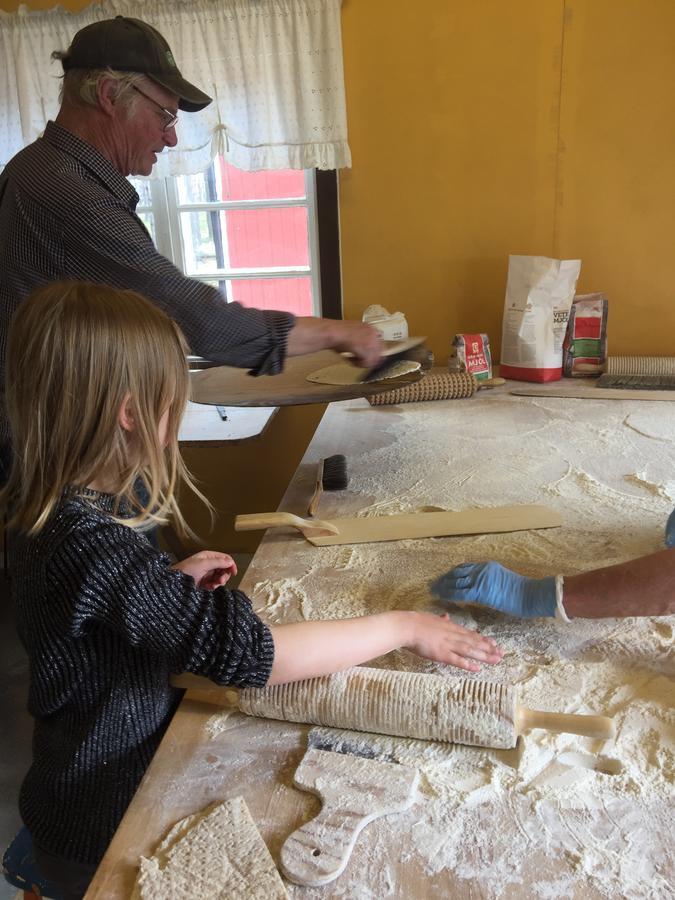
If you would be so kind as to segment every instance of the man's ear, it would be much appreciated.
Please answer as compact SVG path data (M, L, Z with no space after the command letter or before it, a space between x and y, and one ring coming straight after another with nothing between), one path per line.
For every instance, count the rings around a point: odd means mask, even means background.
M118 86L115 80L111 78L102 78L98 84L98 100L100 109L108 116L114 116L116 109L116 105L119 98L119 91Z
M136 426L133 406L130 393L127 393L122 402L118 414L118 422L123 429L128 432L133 432L136 430Z

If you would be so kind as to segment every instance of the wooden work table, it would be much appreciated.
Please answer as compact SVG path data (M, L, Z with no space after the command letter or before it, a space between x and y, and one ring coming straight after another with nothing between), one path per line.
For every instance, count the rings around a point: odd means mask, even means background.
M672 403L554 400L510 396L507 385L468 399L372 408L363 398L330 405L280 507L304 515L318 459L340 452L347 456L350 481L347 491L323 496L317 516L334 517L365 511L377 515L435 507L458 508L542 502L564 513L565 526L550 531L324 548L313 547L293 531L268 531L241 583L260 614L272 624L390 609L429 607L428 579L463 560L497 557L504 563L534 576L592 568L660 549L671 502L665 493L651 488L672 463L675 427ZM276 862L284 839L318 810L318 800L292 787L293 774L305 751L307 727L233 715L214 738L207 727L217 709L184 698L92 884L87 898L128 898L134 884L140 855L150 856L174 822L214 801L242 795ZM509 884L460 875L455 864L443 864L443 834L433 855L418 839L429 824L427 807L422 799L409 812L368 825L358 841L347 870L335 883L316 889L287 888L296 898L517 898L536 896L531 886L543 877L567 879L567 896L585 900L603 896L569 852L550 855L535 839ZM576 620L560 638L561 626L548 620L522 624L487 611L462 619L496 636L509 650L503 665L480 676L522 682L542 707L548 699L552 710L624 714L607 699L605 708L584 709L583 667L610 657L603 650L625 632L619 619L593 623ZM489 844L468 833L465 841L478 866L490 843L507 855L529 831L525 787L508 815L487 809L480 828ZM386 658L391 667L444 671L403 651ZM612 748L591 747L586 739L571 738L583 751L612 754ZM486 751L470 749L463 756L474 753L477 770L488 764ZM653 818L654 842L661 840L657 804ZM556 676L561 659L570 675ZM639 640L640 620L633 620L633 632Z

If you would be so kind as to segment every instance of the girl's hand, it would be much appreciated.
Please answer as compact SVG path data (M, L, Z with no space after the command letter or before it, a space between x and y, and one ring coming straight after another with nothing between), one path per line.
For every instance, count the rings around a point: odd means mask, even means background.
M230 555L216 551L201 551L175 564L170 568L178 570L192 577L200 588L212 590L227 583L230 577L238 572L236 564Z
M411 612L412 619L412 639L405 643L406 648L426 658L458 667L472 672L479 671L481 662L492 664L499 663L504 653L492 639L452 622L447 614L439 617L431 613L419 612Z

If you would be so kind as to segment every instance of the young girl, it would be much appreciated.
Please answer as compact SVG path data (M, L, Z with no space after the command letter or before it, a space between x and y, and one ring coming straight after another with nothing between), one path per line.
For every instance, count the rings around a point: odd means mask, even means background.
M502 654L492 641L432 614L396 611L353 619L268 627L256 616L246 595L223 587L236 567L228 554L202 551L176 564L150 544L144 531L169 519L185 534L185 526L174 496L179 479L196 492L179 456L177 435L188 392L187 346L176 324L140 295L83 283L55 283L41 289L22 304L14 318L9 341L6 390L15 456L4 496L14 530L12 572L19 631L30 658L29 710L35 720L32 764L20 792L20 812L34 842L39 867L71 897L82 895L155 751L181 695L169 686L169 673L186 671L209 677L219 684L258 686L324 675L404 646L425 657L475 671L481 662L498 663Z

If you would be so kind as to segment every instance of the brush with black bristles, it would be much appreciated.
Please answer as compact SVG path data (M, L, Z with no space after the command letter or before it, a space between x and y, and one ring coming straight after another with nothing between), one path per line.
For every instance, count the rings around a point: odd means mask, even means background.
M307 509L308 516L313 516L320 500L323 491L334 491L346 489L348 482L346 457L342 454L336 454L320 460L318 464L315 489Z

